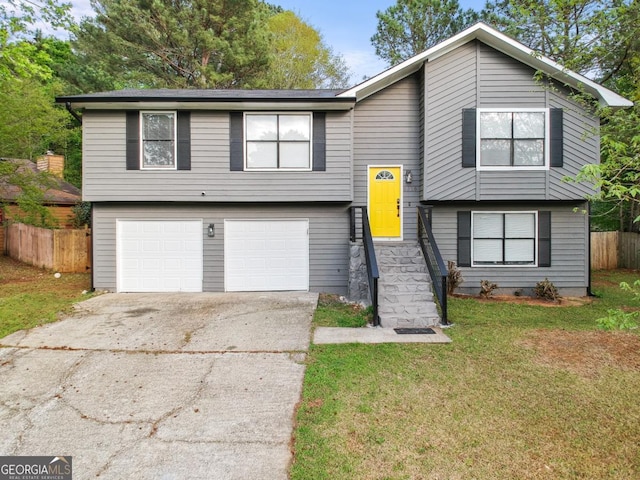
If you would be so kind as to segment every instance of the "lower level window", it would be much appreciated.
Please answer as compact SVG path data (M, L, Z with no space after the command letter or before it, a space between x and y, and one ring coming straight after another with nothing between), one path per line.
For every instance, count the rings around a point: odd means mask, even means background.
M476 266L491 265L536 265L537 225L537 212L527 212L508 213L500 212L472 212L472 265Z

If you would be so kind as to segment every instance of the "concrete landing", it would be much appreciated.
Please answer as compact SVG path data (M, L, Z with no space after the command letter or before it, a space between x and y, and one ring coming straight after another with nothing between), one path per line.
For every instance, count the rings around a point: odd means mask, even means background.
M314 330L313 339L313 344L333 344L356 343L374 344L385 343L428 343L439 344L450 343L451 339L443 333L441 328L437 327L431 327L437 333L433 334L398 334L391 328L372 327L354 328L328 327L319 327Z

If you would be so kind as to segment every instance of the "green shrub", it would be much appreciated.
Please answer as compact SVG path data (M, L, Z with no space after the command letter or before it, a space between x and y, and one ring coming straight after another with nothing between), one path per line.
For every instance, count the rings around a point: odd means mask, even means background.
M607 309L608 316L596 319L596 322L599 328L605 330L630 330L638 328L638 324L635 320L640 313L640 312L625 312L619 309Z

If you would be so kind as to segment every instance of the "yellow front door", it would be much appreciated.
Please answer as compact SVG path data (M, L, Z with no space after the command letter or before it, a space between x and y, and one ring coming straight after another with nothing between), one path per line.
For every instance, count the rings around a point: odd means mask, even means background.
M401 167L369 167L369 213L372 235L373 237L392 238L397 238L401 237Z

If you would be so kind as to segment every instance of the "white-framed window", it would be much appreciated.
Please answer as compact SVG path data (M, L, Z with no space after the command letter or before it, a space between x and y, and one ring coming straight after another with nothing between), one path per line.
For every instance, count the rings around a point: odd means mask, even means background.
M477 122L477 149L479 160L477 164L478 170L497 170L520 169L532 170L549 168L549 109L540 108L505 109L487 108L478 109Z
M177 156L177 143L176 139L177 123L177 116L176 112L170 111L140 111L140 147L141 169L149 170L156 169L169 170L177 168L176 160Z
M245 114L245 170L311 170L312 164L312 151L311 147L312 131L312 115L308 113L249 113Z
M471 266L537 266L538 224L537 218L538 212L534 211L512 212L496 212L474 211L471 216Z

